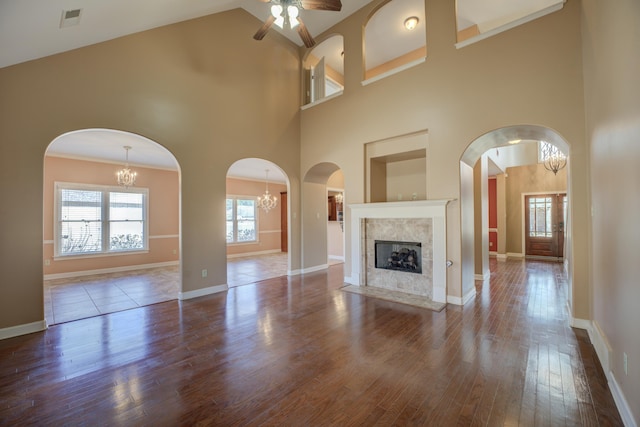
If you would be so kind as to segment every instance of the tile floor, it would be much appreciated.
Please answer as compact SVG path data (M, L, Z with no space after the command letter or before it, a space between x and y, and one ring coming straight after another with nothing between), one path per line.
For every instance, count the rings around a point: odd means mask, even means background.
M86 318L176 299L180 290L180 280L178 266L167 267L81 277L68 279L45 280L44 286L45 320L50 325ZM286 252L252 257L232 258L227 261L227 281L229 287L241 286L270 278L287 275L288 262ZM331 260L331 264L343 262Z

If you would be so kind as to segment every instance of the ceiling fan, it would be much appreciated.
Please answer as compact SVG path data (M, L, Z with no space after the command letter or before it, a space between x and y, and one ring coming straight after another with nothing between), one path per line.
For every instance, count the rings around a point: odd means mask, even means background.
M304 24L299 16L300 9L310 10L341 11L342 4L340 0L259 0L267 3L271 3L271 14L264 23L262 27L256 32L253 38L261 41L274 23L281 28L287 27L296 29L305 46L309 49L315 45L315 41Z

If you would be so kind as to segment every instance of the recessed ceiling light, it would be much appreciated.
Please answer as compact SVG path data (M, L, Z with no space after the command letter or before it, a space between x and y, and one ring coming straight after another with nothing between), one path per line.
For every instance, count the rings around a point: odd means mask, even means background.
M419 18L415 16L412 16L404 20L404 25L407 30L412 30L416 28L418 24L419 20Z

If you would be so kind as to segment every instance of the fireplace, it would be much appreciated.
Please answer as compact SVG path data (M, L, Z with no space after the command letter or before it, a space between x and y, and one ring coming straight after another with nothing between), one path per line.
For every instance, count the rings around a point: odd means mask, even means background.
M447 299L446 251L446 207L450 200L420 200L416 201L354 204L349 205L351 237L351 275L344 278L346 283L358 286L367 286L426 297L435 302L446 303ZM401 245L395 251L400 253L402 249L415 250L419 260L415 267L421 269L421 273L411 274L395 270L376 267L382 262L377 260L376 241L386 241ZM407 246L419 243L419 248Z
M418 242L388 241L384 240L375 240L375 268L391 270L420 274L422 273L422 264L421 260L422 256L422 244Z

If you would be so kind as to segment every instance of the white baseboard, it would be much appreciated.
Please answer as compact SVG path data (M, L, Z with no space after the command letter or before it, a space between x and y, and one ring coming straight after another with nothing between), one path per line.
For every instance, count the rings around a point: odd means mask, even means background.
M610 364L612 349L605 335L602 331L596 320L591 322L592 327L588 330L590 339L593 346L598 356L601 365L604 372L606 373L610 372L611 368Z
M227 259L231 259L238 258L255 256L271 254L278 253L282 253L281 249L273 249L271 250L258 251L252 252L248 252L236 254L229 254L227 255Z
M609 387L625 427L637 427L637 424L635 420L629 404L626 399L615 378L613 372L609 371L607 375Z
M287 273L288 276L293 276L302 274L302 270L300 269L297 269L293 270L288 270Z
M524 254L520 253L508 253L507 252L506 257L511 258L524 258Z
M597 322L583 319L577 319L570 316L570 325L573 327L586 330L589 334L589 338L595 350L601 366L607 377L609 387L625 427L638 427L635 421L629 405L611 370L610 363L612 353L612 349L605 335Z
M0 340L42 331L46 330L48 328L47 324L45 320L34 322L0 329Z
M328 259L343 261L345 260L345 258L344 256L332 255L328 255Z
M450 303L456 305L460 305L462 306L469 302L470 300L474 298L476 294L476 290L473 286L462 298L448 295L447 298L447 303Z
M352 285L360 285L357 283L355 283L354 279L350 276L345 276L343 280L344 280L345 283Z
M228 290L228 284L218 285L186 292L179 292L178 297L179 300L186 300L208 295L214 294Z
M499 253L496 255L496 259L499 261L506 261L508 257L508 255L506 254Z
M101 269L70 272L53 274L46 274L43 276L43 280L63 279L87 276L101 274L115 273L129 271L140 270L163 267L179 265L179 261L168 261L158 263L144 264L128 266L121 266Z
M307 268L302 270L302 274L305 274L317 271L319 271L328 269L328 264L324 264L320 265Z
M477 280L486 281L490 279L490 271L488 270L489 271L485 271L484 274L474 274L474 279Z

